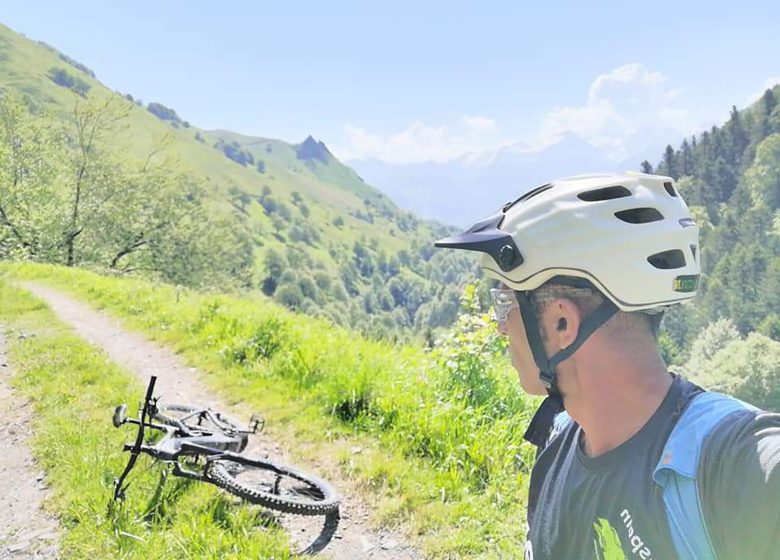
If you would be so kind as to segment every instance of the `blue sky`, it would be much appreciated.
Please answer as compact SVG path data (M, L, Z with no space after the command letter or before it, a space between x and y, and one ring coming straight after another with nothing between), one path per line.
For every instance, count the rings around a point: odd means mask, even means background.
M405 2L352 2L148 1L118 2L25 0L4 11L2 22L34 39L46 41L92 68L108 87L172 107L185 119L204 128L217 128L298 142L311 133L348 160L373 157L394 162L440 160L507 145L520 145L532 149L551 143L569 130L619 158L645 135L682 135L723 120L732 104L741 106L780 74L780 2L650 2Z

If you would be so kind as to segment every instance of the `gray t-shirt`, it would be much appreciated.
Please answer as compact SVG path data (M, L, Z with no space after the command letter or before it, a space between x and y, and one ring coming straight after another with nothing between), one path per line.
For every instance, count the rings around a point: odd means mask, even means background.
M637 434L615 449L596 458L589 458L581 449L581 428L573 422L552 440L540 455L532 473L528 512L529 526L526 560L569 560L676 559L677 555L669 530L662 490L652 476L666 441L686 405L701 389L677 376L659 408ZM704 516L719 559L778 560L780 554L780 414L740 412L729 417L705 441L700 464L699 483Z

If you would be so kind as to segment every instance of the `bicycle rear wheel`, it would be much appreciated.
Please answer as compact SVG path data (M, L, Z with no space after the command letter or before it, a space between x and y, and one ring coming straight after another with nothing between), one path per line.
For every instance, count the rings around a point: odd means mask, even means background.
M335 489L326 481L293 467L269 461L242 457L234 457L230 459L217 459L210 461L207 467L207 480L235 495L250 502L283 512L301 515L324 515L339 509L339 499Z

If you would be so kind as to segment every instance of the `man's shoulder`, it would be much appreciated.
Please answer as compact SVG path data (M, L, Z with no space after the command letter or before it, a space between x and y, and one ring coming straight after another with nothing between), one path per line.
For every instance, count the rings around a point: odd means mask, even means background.
M718 463L744 463L749 462L755 466L775 468L780 460L780 413L769 412L753 408L743 408L733 412L723 419L708 435L704 443L701 470Z
M721 558L776 558L775 551L768 551L766 547L775 539L780 526L777 505L780 501L780 414L753 409L743 409L730 414L712 430L705 441L697 475L703 513Z

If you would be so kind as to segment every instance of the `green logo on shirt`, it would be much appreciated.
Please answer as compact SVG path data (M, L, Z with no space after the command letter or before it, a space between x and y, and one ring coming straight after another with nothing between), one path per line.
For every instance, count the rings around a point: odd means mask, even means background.
M623 551L619 535L617 531L612 527L608 520L599 517L594 524L594 529L596 536L594 544L595 554L596 560L627 560Z

